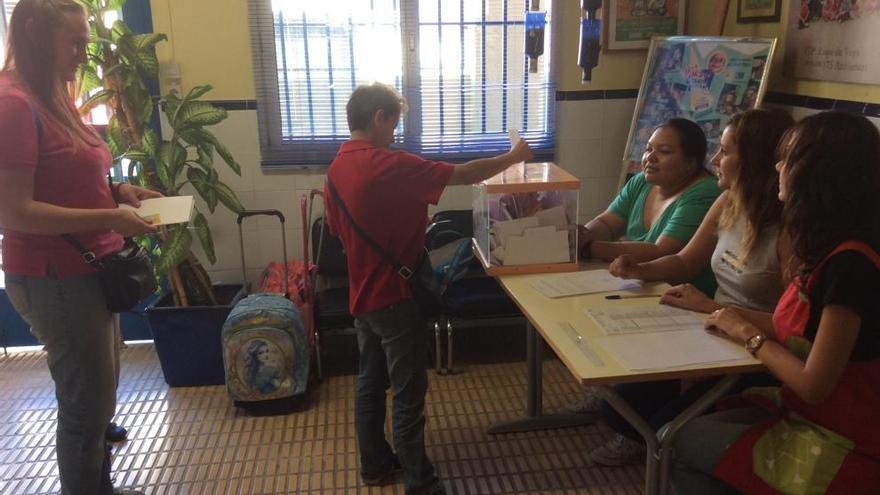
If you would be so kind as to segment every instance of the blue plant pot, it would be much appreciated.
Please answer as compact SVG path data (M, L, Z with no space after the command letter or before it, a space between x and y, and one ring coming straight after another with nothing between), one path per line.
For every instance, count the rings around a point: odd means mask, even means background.
M221 339L221 331L224 323L231 310L244 295L244 289L241 284L215 285L215 294L222 305L181 307L172 306L171 293L146 308L146 313L165 380L171 387L220 385L225 383L225 375Z

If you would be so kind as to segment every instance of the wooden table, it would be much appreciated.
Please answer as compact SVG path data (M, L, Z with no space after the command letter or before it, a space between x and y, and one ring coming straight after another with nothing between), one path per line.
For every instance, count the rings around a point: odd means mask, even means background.
M585 308L597 308L636 304L649 306L658 304L659 297L650 297L608 301L603 293L551 299L544 296L531 286L531 282L544 274L499 276L498 280L527 318L527 348L528 396L526 417L491 425L486 431L491 434L528 431L588 424L596 419L587 415L544 414L542 410L541 358L543 342L547 342L577 381L584 386L591 386L644 437L647 447L645 494L650 495L664 493L668 484L668 469L671 458L671 445L675 435L686 422L702 413L735 385L740 374L764 370L763 366L743 349L741 360L652 371L635 371L622 367L611 354L595 343L595 339L605 334L584 311ZM620 383L675 379L700 378L720 375L726 376L671 422L656 432L609 386ZM670 286L663 283L647 283L639 291L626 291L627 294L662 295ZM582 268L594 269L604 267L594 263Z

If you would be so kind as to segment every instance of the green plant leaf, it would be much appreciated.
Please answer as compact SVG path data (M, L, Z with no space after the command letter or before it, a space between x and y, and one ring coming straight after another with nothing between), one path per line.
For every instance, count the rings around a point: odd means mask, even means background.
M95 107L107 103L115 93L114 91L108 89L104 89L97 92L84 101L80 107L79 111L81 115L86 115Z
M214 186L218 196L219 201L231 211L235 213L241 212L244 208L233 191L225 184L221 182L217 182Z
M236 174L236 175L241 176L241 168L240 164L236 161L232 155L224 145L211 134L216 152L220 155L227 164Z
M97 10L98 6L98 0L80 0L80 3L90 12Z
M124 74L131 71L131 68L124 64L117 64L110 67L103 72L105 78L118 73L123 77Z
M241 176L241 166L234 158L227 148L216 137L213 133L204 129L193 129L185 131L188 137L187 142L201 146L201 143L210 143L228 166L238 175Z
M193 220L193 225L197 236L209 261L213 265L216 261L216 257L210 229L207 220L200 211L196 210L195 216Z
M206 146L196 146L198 157L197 162L200 166L206 170L209 170L213 168L213 147L210 145Z
M212 85L200 85L202 86L197 86L191 89L185 97L184 100L187 101L192 101L197 99L213 89Z
M142 135L144 151L151 156L155 156L158 138L154 130L150 127L146 127Z
M208 206L210 212L213 213L218 202L218 196L217 191L212 182L209 174L200 169L191 167L187 172L187 178L199 194L205 201Z
M123 154L128 148L128 141L124 134L119 126L118 120L114 117L108 122L107 131L107 144L112 156L115 158Z
M227 118L227 114L226 110L201 101L184 101L177 112L176 119L171 124L176 128L212 125L216 124Z
M160 104L162 107L164 112L170 121L174 118L175 113L179 107L181 100L173 93L168 93Z
M125 22L121 20L116 20L112 25L110 30L111 38L118 46L122 43L131 43L131 38L132 32ZM125 41L124 38L128 38L128 41Z
M128 0L107 0L107 3L106 10L120 10L124 5L127 1Z
M156 153L156 170L163 187L168 194L176 194L176 182L177 176L180 172L187 157L186 149L177 142L173 142L165 141L158 146Z
M166 241L161 244L161 253L156 262L155 267L158 274L163 275L167 274L171 269L181 264L187 257L189 253L192 241L192 237L188 229L184 223L169 229L170 231Z
M136 150L130 150L124 154L122 157L133 161L144 162L149 161L149 155L142 151Z
M164 33L146 33L144 34L138 34L134 35L133 40L136 47L140 50L147 48L151 48L160 42L168 39Z
M101 78L98 77L95 67L87 64L83 64L78 68L77 77L79 94L82 96L88 94L102 85Z
M149 77L157 77L159 73L159 63L154 49L151 47L147 49L138 50L136 53L138 67Z

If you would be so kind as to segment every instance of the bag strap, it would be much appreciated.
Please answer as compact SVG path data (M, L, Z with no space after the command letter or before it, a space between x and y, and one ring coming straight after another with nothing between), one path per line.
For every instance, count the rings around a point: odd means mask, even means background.
M355 221L334 187L328 176L325 181L333 199L345 215L354 231L388 264L392 266L396 271L404 280L409 281L413 274L413 270L407 266L400 263L391 256L361 228Z
M61 234L62 237L79 252L82 260L86 263L99 270L103 268L103 264L97 258L93 251L89 250L74 236L70 234ZM37 135L38 155L39 153L39 146L42 140L43 128L39 114L33 102L29 101L30 107L34 120ZM111 196L117 204L115 194L113 194L112 177L108 171L108 184L111 192Z

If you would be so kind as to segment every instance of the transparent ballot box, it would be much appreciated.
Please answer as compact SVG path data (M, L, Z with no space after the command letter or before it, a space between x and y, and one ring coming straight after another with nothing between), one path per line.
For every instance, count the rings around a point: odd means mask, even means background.
M474 250L489 275L497 275L573 271L577 270L577 217L580 180L552 163L520 163L495 176L473 186Z

